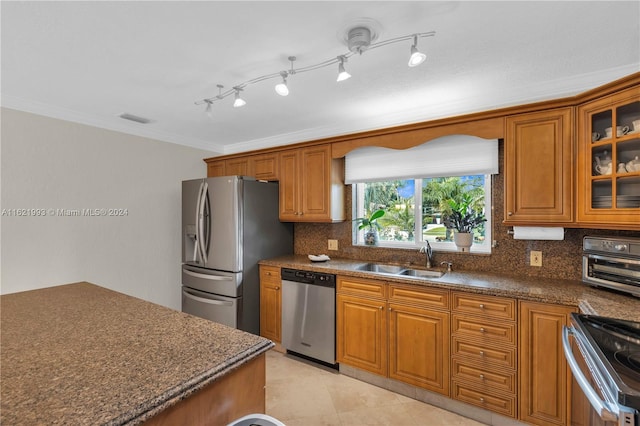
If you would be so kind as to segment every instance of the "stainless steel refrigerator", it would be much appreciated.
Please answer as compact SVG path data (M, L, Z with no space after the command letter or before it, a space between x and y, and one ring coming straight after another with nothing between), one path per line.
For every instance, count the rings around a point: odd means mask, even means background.
M182 181L182 311L252 333L259 334L260 309L259 260L293 252L293 224L279 222L278 183L264 182L241 176L225 176Z

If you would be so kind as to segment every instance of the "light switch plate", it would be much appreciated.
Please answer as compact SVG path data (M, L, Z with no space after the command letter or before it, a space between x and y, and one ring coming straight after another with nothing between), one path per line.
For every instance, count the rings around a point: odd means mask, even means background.
M338 240L333 239L329 239L328 242L328 250L338 250Z
M532 266L541 267L542 265L542 252L540 251L531 251L530 254L530 265Z

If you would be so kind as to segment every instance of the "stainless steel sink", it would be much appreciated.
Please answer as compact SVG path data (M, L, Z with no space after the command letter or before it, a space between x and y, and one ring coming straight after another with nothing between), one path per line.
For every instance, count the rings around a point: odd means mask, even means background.
M357 269L361 271L374 272L374 273L420 278L439 278L443 276L445 272L433 270L423 270L406 268L402 266L371 263L360 265Z
M398 275L406 269L400 266L370 263L366 263L368 264L364 264L357 268L358 270L379 273Z
M443 276L445 272L433 270L422 270L410 269L406 269L398 274L401 275L410 277L427 278L439 278Z

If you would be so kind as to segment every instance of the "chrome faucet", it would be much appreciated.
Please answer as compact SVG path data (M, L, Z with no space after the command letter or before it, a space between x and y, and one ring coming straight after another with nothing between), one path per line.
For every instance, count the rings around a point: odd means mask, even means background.
M426 242L426 246L421 247L419 250L420 253L422 253L426 255L426 268L430 269L432 267L433 253L432 248L429 242L427 240Z
M441 265L446 265L447 267L447 272L452 272L452 269L453 263L448 261L445 261L441 262Z

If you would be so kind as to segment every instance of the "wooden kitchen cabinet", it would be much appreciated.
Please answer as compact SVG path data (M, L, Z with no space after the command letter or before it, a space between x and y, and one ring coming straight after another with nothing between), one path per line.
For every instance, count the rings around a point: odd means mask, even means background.
M277 343L281 343L281 324L282 302L281 279L280 268L276 267L261 265L260 268L260 335Z
M330 222L341 221L345 220L344 197L344 159L331 159L331 144L325 144L284 151L280 152L280 220L287 222Z
M514 418L517 418L517 355L518 351L517 328L517 304L515 299L453 291L451 324L452 344L452 398Z
M392 284L389 287L388 317L389 327L389 378L407 383L448 396L450 387L450 316L448 310L448 291L439 289L420 289Z
M640 119L640 85L635 86L581 105L578 109L578 176L577 221L582 227L598 228L640 230L640 167L629 163L640 164L640 129L634 130L633 122ZM614 129L608 137L606 133L607 128ZM620 133L616 132L616 127L622 128ZM624 127L629 129L629 133L625 133Z
M574 222L574 172L573 107L561 108L506 117L505 142L505 200L504 223L510 225L566 225Z
M338 362L368 371L383 376L387 376L387 324L386 293L387 285L385 281L338 276L337 280L336 319L336 332L337 358Z
M520 381L519 404L519 420L538 425L567 425L569 418L569 389L571 381L571 373L565 361L562 345L562 327L568 324L570 312L575 312L575 308L536 302L520 301L519 312L520 335L519 340L519 377Z
M211 161L207 163L207 177L214 177L225 176L225 161L223 160L220 160L216 161Z
M252 156L250 159L252 166L251 168L252 172L252 176L259 180L276 181L279 179L279 153L269 153L267 154L263 154Z

